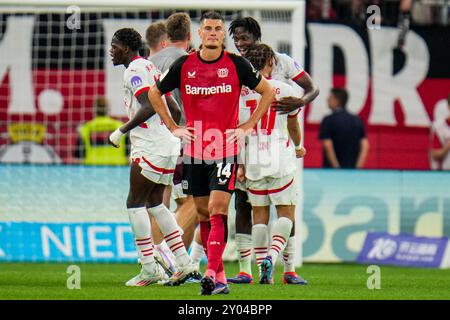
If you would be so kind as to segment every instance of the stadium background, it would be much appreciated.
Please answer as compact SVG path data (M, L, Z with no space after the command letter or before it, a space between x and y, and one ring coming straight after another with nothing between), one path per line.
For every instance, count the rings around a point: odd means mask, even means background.
M446 112L445 99L450 89L450 67L448 59L449 27L439 25L413 26L408 34L404 53L394 49L398 32L394 25L383 26L382 30L369 30L361 25L346 21L323 21L311 20L306 23L305 67L322 90L319 98L304 110L305 145L308 149L303 172L303 225L300 233L303 239L303 259L309 262L330 262L355 261L368 231L384 231L437 237L450 235L450 181L448 173L428 171L429 128L432 121ZM49 13L44 11L35 14L0 12L0 161L7 148L31 140L34 146L44 146L51 154L41 165L19 164L25 162L41 162L28 158L27 147L20 149L15 162L0 165L0 261L90 261L101 262L136 261L125 213L125 199L128 187L128 169L124 167L88 167L74 164L73 154L76 148L76 128L83 122L92 118L92 102L97 95L107 95L112 105L112 115L124 120L120 74L123 70L113 69L107 53L112 32L121 26L133 26L143 33L149 22L167 17L172 10L131 10L127 12L81 12L81 27L75 31L67 29L66 22L71 13ZM319 121L327 112L325 98L332 85L346 85L350 93L349 109L360 115L366 124L371 148L366 168L379 170L339 171L321 170L321 150L317 138ZM255 14L262 24L263 40L282 52L291 53L291 12L273 10L258 12L226 11L227 20L246 13ZM199 10L190 10L195 30L199 15ZM26 133L15 128L15 124L28 124ZM234 52L234 46L228 38L228 48Z

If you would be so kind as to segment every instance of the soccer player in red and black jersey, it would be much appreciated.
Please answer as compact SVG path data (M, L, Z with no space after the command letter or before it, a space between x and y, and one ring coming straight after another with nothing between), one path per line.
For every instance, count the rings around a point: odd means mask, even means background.
M227 241L227 217L229 204L234 185L238 152L237 142L242 140L251 130L265 113L275 97L273 88L244 58L227 52L223 47L226 32L223 17L217 12L210 11L203 14L200 21L199 34L202 46L201 50L178 59L149 92L149 97L156 111L172 133L186 141L184 160L183 189L189 194L193 195L199 217L202 240L208 259L205 275L201 282L201 295L224 294L229 292L223 267L222 256ZM238 126L239 99L242 85L253 89L262 95L260 103L248 121ZM183 103L187 127L178 126L172 118L160 96L179 87Z

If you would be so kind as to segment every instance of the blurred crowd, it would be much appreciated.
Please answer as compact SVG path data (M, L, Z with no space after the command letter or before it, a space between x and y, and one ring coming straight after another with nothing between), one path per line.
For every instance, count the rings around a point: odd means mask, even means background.
M376 5L380 8L381 16L381 24L386 25L398 25L404 23L405 17L408 21L411 20L411 24L422 25L449 25L449 12L450 6L449 1L445 0L308 0L306 12L307 18L311 20L327 20L343 22L350 22L358 24L365 24L367 17L373 13L367 13L367 8L372 5Z

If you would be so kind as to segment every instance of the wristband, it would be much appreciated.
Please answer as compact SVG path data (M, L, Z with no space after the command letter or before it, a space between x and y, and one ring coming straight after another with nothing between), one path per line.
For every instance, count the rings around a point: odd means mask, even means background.
M123 133L119 130L121 129L116 129L109 137L110 142L116 147L120 147L120 140L123 135Z

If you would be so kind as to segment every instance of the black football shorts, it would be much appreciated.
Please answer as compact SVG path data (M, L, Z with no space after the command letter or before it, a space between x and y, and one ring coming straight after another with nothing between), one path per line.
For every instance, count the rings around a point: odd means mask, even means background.
M238 166L236 157L232 157L224 159L211 161L202 161L188 157L184 157L183 176L182 185L184 193L197 197L210 195L210 192L216 190L232 193L234 192L236 173Z

